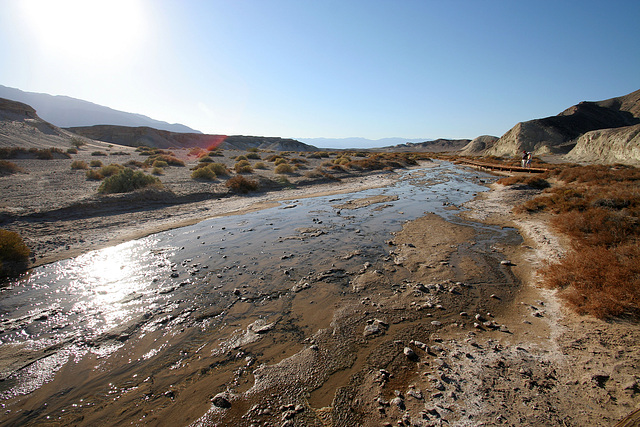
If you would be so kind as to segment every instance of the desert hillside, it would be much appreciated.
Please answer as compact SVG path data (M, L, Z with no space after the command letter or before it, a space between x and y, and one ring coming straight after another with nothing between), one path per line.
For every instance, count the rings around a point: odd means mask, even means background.
M461 154L466 155L477 155L481 154L493 146L497 142L499 138L493 136L487 135L483 135L475 138L462 148Z
M277 137L241 136L212 135L204 134L171 132L147 127L131 127L107 125L95 125L97 126L67 128L72 132L83 137L106 142L134 147L145 146L164 149L169 148L184 148L199 147L204 149L217 148L243 150L251 148L279 151L317 151L315 147L290 139L285 139Z
M43 120L36 114L36 110L28 105L18 102L0 98L0 147L45 148L53 147L63 149L70 147L70 143L74 135Z
M610 129L605 129L588 132L580 136L576 141L575 147L567 154L566 159L571 161L580 162L609 163L619 163L633 165L640 164L640 124L637 125Z
M451 152L458 151L467 145L471 141L467 139L439 139L417 143L409 142L379 149L375 151L398 152L434 152L432 153L441 152Z
M551 153L566 154L576 145L577 139L588 132L606 129L621 128L635 125L640 123L640 90L627 95L597 102L582 102L569 108L555 116L518 123L498 140L492 147L485 151L485 155L508 156L513 156L523 150L530 151L538 154ZM615 144L615 141L609 141L600 138L598 144ZM595 152L607 148L594 148ZM612 148L613 151L621 151L617 148Z

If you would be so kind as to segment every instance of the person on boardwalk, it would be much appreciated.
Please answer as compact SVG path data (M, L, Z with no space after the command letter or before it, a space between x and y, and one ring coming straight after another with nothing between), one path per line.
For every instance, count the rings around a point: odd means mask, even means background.
M525 167L529 168L531 166L532 154L533 153L529 152L527 154L525 165Z
M526 150L523 150L522 158L521 163L521 165L523 168L527 166L526 165L528 154Z

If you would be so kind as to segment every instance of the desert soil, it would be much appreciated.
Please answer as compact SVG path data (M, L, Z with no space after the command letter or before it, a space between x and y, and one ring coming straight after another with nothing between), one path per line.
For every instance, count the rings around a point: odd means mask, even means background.
M215 354L215 343L206 341L200 354L187 354L169 371L148 381L114 391L114 399L98 398L98 404L51 413L50 425L84 425L128 423L158 425L352 426L523 425L610 426L640 406L640 331L636 324L602 321L568 312L552 292L539 288L536 271L543 263L560 258L568 246L540 217L517 217L510 209L536 193L493 184L491 190L468 203L455 224L431 214L405 224L389 243L388 257L354 271L331 270L308 277L303 285L278 298L266 300L243 321L223 327L229 333L240 329L240 353L223 357L218 366L201 359L201 354ZM3 188L4 228L16 229L36 251L34 262L39 264L216 215L231 214L284 200L385 185L393 174L363 176L272 193L206 199L178 205L119 212L116 203L104 205L109 211L90 216L64 208L79 209L94 202L81 172L70 171L67 160L53 160L63 165L59 169L0 178ZM25 397L4 403L8 423L19 418L20 411L42 411L46 401ZM482 223L516 228L523 238L491 241L483 232ZM175 194L198 193L186 186L202 185L166 176ZM96 360L84 360L61 370L61 376L90 371ZM355 210L372 204L393 203L388 198L368 199L334 209ZM114 384L125 381L116 372L127 363L113 358L110 362ZM280 311L282 315L272 323L265 323L260 314ZM51 189L69 188L64 204ZM171 381L185 372L193 372L178 384ZM60 387L66 382L58 377L48 388ZM28 171L35 160L25 160L21 166ZM265 363L257 363L247 355L258 355ZM44 391L43 396L55 396L55 390ZM289 328L294 319L299 329ZM248 309L235 305L231 311Z

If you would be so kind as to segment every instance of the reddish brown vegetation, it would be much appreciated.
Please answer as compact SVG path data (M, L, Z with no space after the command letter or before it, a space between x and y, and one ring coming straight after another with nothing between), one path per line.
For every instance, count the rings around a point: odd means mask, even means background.
M540 196L521 205L518 211L525 212L545 211L554 214L550 222L556 229L571 237L573 249L560 263L548 266L541 271L546 286L559 290L561 296L581 314L590 314L600 318L629 317L640 319L640 169L618 165L613 166L566 166L555 169L552 173L561 183L554 188L546 191Z

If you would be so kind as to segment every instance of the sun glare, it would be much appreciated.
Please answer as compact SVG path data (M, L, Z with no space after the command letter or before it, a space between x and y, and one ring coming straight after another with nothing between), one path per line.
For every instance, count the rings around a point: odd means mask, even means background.
M53 54L64 55L69 59L100 62L125 60L141 47L147 29L142 3L136 0L24 0L20 2L25 21L40 47Z

